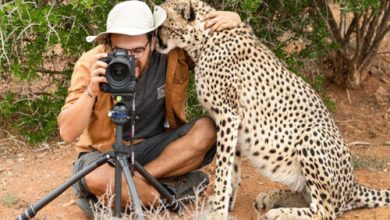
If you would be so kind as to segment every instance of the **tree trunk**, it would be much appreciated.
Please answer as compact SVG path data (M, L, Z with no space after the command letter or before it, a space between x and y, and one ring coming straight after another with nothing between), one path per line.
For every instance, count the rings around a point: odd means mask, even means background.
M359 87L362 81L361 78L361 74L357 67L356 68L356 64L352 63L349 66L349 67L346 74L347 74L346 81L345 83L348 89L349 88L355 89Z
M368 76L368 68L366 68L370 65L364 66L364 67L360 65L355 61L348 59L344 58L340 58L344 56L337 55L333 57L332 67L333 71L332 81L341 86L343 86L352 89L358 89Z

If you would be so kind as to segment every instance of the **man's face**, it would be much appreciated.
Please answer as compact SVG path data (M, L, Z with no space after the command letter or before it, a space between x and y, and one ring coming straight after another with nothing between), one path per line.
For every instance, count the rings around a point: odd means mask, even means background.
M152 49L153 51L152 44L153 46L152 38L149 43L146 33L145 35L131 36L115 34L114 33L111 37L112 49L116 50L114 49L120 48L125 49L129 51L130 56L132 51L133 53L137 59L137 64L135 72L135 77L138 78L143 73L147 66ZM144 50L143 54L142 50Z

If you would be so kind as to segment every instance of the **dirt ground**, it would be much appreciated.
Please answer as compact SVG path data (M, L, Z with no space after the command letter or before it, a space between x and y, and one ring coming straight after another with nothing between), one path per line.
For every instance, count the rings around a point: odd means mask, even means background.
M345 137L346 141L349 145L355 160L355 174L359 182L372 187L381 188L390 188L390 79L389 75L377 75L373 74L361 89L347 92L330 83L327 87L328 95L336 102L337 110L333 114L335 120ZM27 207L50 192L70 177L72 161L76 158L76 152L70 145L62 144L43 145L39 148L34 149L17 142L17 138L13 137L4 130L0 130L0 219L13 219ZM277 188L283 188L283 186L267 181L252 168L245 158L243 162L242 185L239 191L235 207L231 215L241 219L255 219L263 213L256 213L252 206L253 200L259 192ZM45 207L39 212L36 219L87 219L74 202L76 198L71 190L67 191ZM370 219L385 220L390 219L390 207L381 207L383 208L358 210L347 212L338 218L345 220L363 220ZM212 174L213 168L212 164L208 169ZM207 191L211 192L211 186Z
M390 188L390 74L389 69L390 57L384 57L383 62L387 63L385 68L378 63L377 67L374 66L371 76L359 90L343 90L332 84L325 86L329 96L336 103L337 109L332 114L342 132L355 160L355 174L359 182L371 187L382 188ZM35 148L27 146L2 128L0 123L0 220L7 219L13 219L29 206L50 192L70 177L72 161L77 157L73 146L60 143L45 145ZM257 219L262 213L256 213L252 206L253 200L259 192L277 188L283 188L283 186L268 181L255 171L244 158L243 164L242 183L234 209L230 214L238 219ZM67 191L45 207L38 214L36 219L87 219L79 208L74 203L76 198L71 190ZM381 208L356 210L348 212L340 216L340 220L390 220L390 206ZM206 169L212 174L214 169L212 165ZM212 188L210 186L207 191L211 192Z

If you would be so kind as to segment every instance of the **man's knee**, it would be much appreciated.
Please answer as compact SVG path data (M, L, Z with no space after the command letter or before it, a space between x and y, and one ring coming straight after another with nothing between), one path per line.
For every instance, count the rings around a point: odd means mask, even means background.
M85 176L85 182L89 191L94 194L100 196L106 193L108 187L112 188L111 183L113 178L111 178L113 174L113 168L107 164L105 164L93 171L89 174Z
M206 152L212 147L216 140L216 130L214 122L209 118L207 117L202 117L196 121L190 133L192 141L194 146L201 151L206 151Z

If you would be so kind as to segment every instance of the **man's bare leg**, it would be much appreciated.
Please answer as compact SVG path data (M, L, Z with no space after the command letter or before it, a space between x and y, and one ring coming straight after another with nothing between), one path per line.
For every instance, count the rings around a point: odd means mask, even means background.
M157 158L149 163L144 167L153 177L158 178L183 175L192 171L199 167L203 160L206 154L211 148L215 142L216 138L216 132L213 121L208 118L200 118L188 132L187 134L169 144ZM115 169L105 163L104 165L96 169L85 177L86 183L90 191L97 196L101 196L105 194L108 187L111 187L112 192L115 192L114 185L115 175ZM149 184L147 182L137 171L133 179L134 179L138 195L144 205L152 205L159 196L159 194L155 188ZM124 205L130 200L125 179L122 175L122 205Z
M154 178L159 178L173 176L178 176L186 174L196 169L203 161L206 154L212 147L216 140L216 132L214 124L210 118L200 118L187 134L168 145L166 149L162 152L160 156L146 165L145 164L145 169L149 171Z

